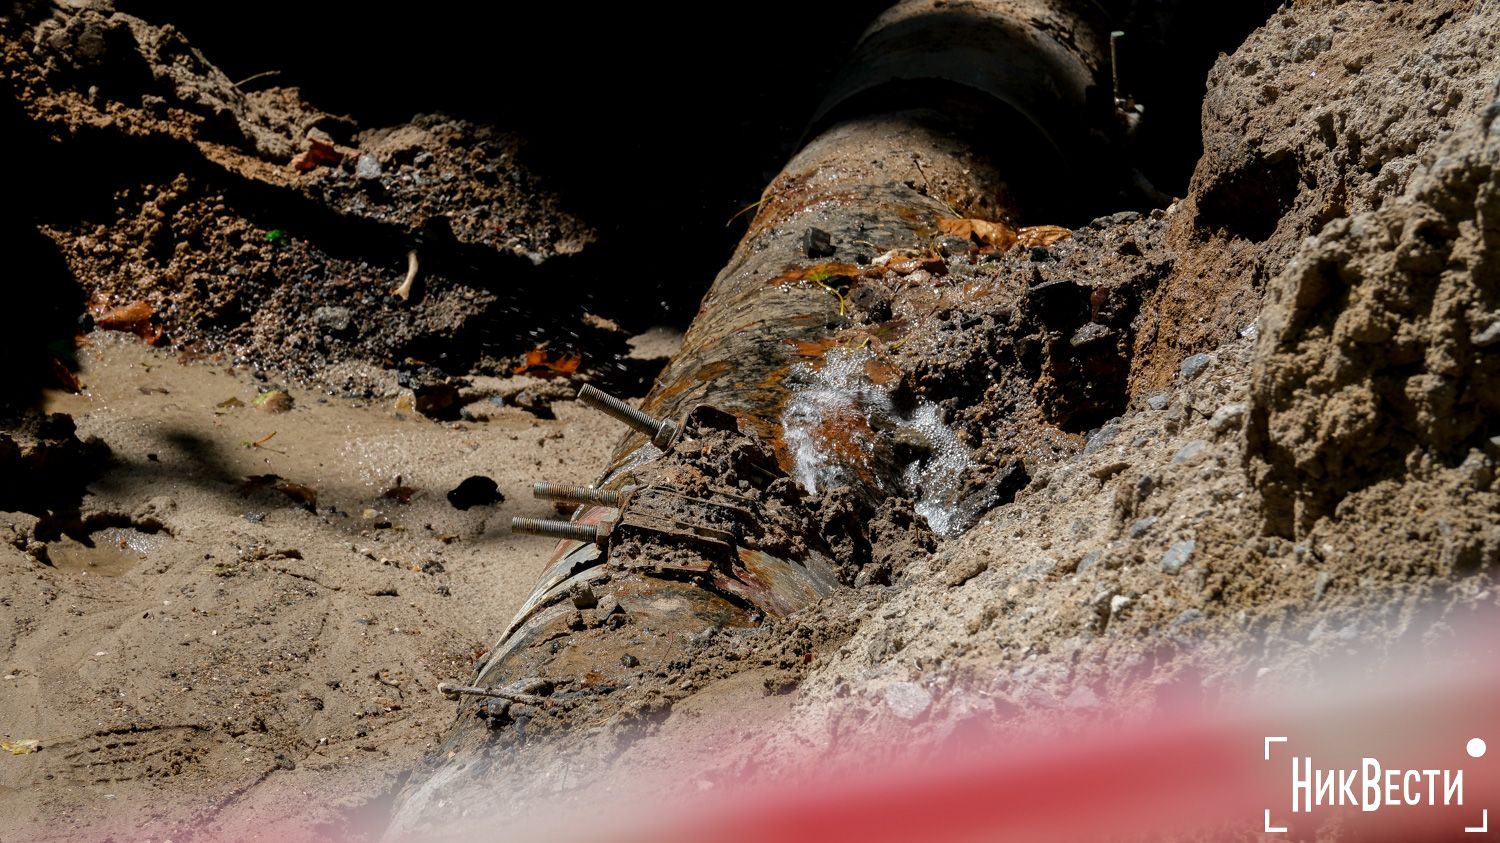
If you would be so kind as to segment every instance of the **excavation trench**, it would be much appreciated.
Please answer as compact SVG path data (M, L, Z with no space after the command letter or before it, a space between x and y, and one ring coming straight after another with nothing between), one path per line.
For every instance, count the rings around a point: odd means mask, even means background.
M743 239L705 297L680 350L658 379L596 486L621 493L619 501L583 502L567 524L518 526L563 537L535 590L476 670L438 768L416 780L402 796L393 833L402 834L471 817L500 790L495 776L526 775L491 749L490 730L610 705L610 692L633 683L639 664L668 664L680 655L683 640L716 629L753 627L804 608L841 587L889 578L878 558L898 539L931 549L932 535L910 507L941 532L958 504L944 481L960 474L966 455L936 409L910 393L891 354L911 326L896 317L858 337L849 313L891 285L942 285L945 257L980 243L954 236L953 222L978 219L1012 229L1069 205L1091 211L1098 174L1069 161L1109 162L1100 145L1113 111L1097 80L1108 73L1106 42L1086 2L971 3L958 10L929 0L898 4L868 31L814 122L808 141L768 186Z

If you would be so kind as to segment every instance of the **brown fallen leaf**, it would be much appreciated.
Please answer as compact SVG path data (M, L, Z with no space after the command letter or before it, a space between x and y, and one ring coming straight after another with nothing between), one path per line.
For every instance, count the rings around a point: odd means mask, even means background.
M1017 241L1017 232L1009 226L1003 223L974 219L946 218L938 220L939 230L945 234L963 238L982 246L998 251L1004 251Z
M863 274L861 268L852 264L836 262L825 262L805 267L789 269L771 280L772 285L781 285L802 282L838 286L837 279L857 279Z
M544 347L537 347L527 352L521 365L513 369L516 374L534 373L568 375L575 373L581 365L582 356L575 353L562 353L556 354Z
M891 272L900 276L909 275L919 270L924 270L935 276L941 276L947 274L947 264L943 258L935 253L928 253L894 259L888 262L886 268Z
M335 165L341 162L343 157L332 145L314 138L308 138L309 148L295 156L291 161L292 168L300 172L306 172L323 165Z
M155 313L150 304L144 301L136 301L129 304L113 308L96 314L94 324L98 329L134 333L149 344L155 345L160 343L164 335L162 328L152 323Z
M241 495L245 498L258 491L269 488L284 495L294 503L309 511L315 511L317 504L317 492L311 487L306 485L285 480L276 474L249 475L238 486Z
M398 475L395 479L394 485L382 492L381 498L392 500L402 504L408 504L417 492L417 489L403 484L403 477Z
M1061 240L1071 237L1071 231L1063 227L1052 225L1025 226L1016 232L1016 240L1022 245L1029 248L1047 247Z
M310 512L315 511L317 506L317 493L312 487L302 484L286 481L282 481L275 484L273 488L284 495L298 505Z

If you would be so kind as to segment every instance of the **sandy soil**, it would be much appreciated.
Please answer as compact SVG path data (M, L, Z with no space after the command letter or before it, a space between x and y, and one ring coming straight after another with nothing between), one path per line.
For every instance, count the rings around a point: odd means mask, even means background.
M0 545L0 625L7 630L0 693L4 741L38 740L40 752L6 758L0 770L0 836L10 839L98 838L109 831L151 840L189 822L243 827L244 818L296 814L305 828L354 824L440 736L452 709L434 689L439 681L464 679L531 587L552 543L509 535L510 516L546 516L552 507L529 497L533 480L587 482L606 455L613 423L570 402L557 406L555 421L495 405L486 422L437 423L409 411L410 393L357 403L292 387L292 409L273 415L253 405L268 382L218 364L183 364L130 336L100 332L82 350L82 395L53 394L48 409L72 414L83 437L102 437L114 455L90 488L84 529L21 549ZM459 511L445 495L473 473L496 479L505 502ZM270 486L246 490L245 478L271 473L317 492L314 512ZM35 517L7 513L3 530L35 535ZM385 496L399 479L409 503Z

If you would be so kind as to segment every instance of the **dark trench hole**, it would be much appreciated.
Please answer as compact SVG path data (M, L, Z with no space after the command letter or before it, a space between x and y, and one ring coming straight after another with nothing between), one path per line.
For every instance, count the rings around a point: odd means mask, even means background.
M575 316L586 309L636 331L661 323L684 328L742 233L746 218L730 219L752 202L801 141L831 79L863 31L890 0L819 4L773 0L711 18L684 7L649 11L625 4L585 10L550 4L471 7L459 14L407 13L399 17L347 2L307 5L291 16L247 4L201 4L172 0L119 0L118 10L174 26L234 80L276 71L250 85L294 85L321 110L353 115L364 129L395 125L419 113L445 113L521 135L523 159L601 238L581 255L533 271L476 255L452 255L468 284L497 274L490 287L509 291L483 330L454 337L443 368L457 370L490 352L513 353L543 333L565 346L578 343ZM1275 4L1261 1L1237 5L1231 14L1209 14L1182 0L1117 0L1086 5L1104 11L1108 25L1128 32L1121 51L1122 87L1148 105L1132 161L1152 182L1171 193L1182 193L1201 149L1197 122L1204 78L1220 50L1232 50ZM22 194L108 203L110 183L129 183L126 160L103 154L93 161L57 161L52 182L22 183ZM310 213L304 220L329 249L347 253L369 243L371 260L401 251L387 238ZM47 329L61 337L81 306L78 284L48 281L44 311L64 314ZM61 260L39 241L33 277L54 277ZM1063 181L1041 179L1032 193L1068 196ZM50 205L44 201L33 210L12 210L24 228ZM253 187L241 186L241 205L258 201ZM57 189L75 171L82 190ZM19 130L6 135L24 137L24 116L12 107ZM1067 203L1041 203L1050 215ZM268 217L297 215L271 208Z
M635 329L663 322L684 327L743 231L744 219L726 225L737 210L749 205L794 150L835 73L864 29L891 0L858 0L830 5L770 0L708 15L692 5L654 9L620 3L583 10L558 4L468 6L461 14L406 11L399 17L346 1L303 6L292 17L247 4L203 4L172 0L120 0L119 9L158 22L171 22L233 79L279 70L262 84L297 85L318 108L353 114L365 128L397 123L417 113L444 112L519 133L527 140L526 156L569 206L602 233L591 268L615 267L610 282L583 294L583 305ZM1198 113L1205 76L1220 51L1232 50L1277 4L1262 0L1212 12L1186 0L1105 0L1108 25L1127 31L1121 66L1123 85L1148 106L1136 164L1161 189L1181 196L1199 152Z

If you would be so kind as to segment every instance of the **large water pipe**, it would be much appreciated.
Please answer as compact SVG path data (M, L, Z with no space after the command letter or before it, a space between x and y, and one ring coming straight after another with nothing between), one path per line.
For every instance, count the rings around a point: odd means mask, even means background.
M793 367L815 363L827 339L844 327L843 304L862 282L892 273L891 262L923 261L932 252L943 218L973 218L1016 226L1063 206L1086 207L1114 113L1108 81L1108 44L1096 4L1083 0L908 0L881 16L864 35L809 128L809 140L766 189L744 238L711 287L679 350L638 409L586 389L581 398L624 422L628 429L595 487L610 494L546 489L547 497L580 503L568 522L521 521L516 529L560 539L534 591L465 685L444 689L466 700L434 766L417 774L399 799L392 836L451 826L495 809L508 777L525 778L508 755L492 752L491 725L544 714L548 706L609 706L609 696L590 691L629 686L644 664L668 664L689 637L711 628L752 626L802 609L840 587L839 560L809 499L789 477L793 461L782 425ZM879 500L893 465L867 418L830 418L821 433L855 499Z

